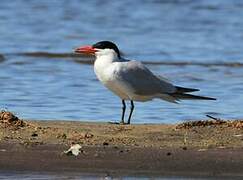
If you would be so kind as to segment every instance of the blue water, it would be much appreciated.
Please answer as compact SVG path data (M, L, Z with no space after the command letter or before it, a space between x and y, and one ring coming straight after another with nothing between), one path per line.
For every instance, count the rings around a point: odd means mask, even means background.
M31 1L21 0L15 1L1 0L0 5L0 53L4 58L0 58L0 108L12 111L21 118L38 120L43 119L58 120L103 121L120 121L121 107L120 99L104 88L96 79L92 64L81 63L87 59L80 57L63 57L37 54L39 52L54 53L58 54L71 53L74 48L81 45L92 44L101 40L110 40L117 43L126 58L135 59L148 62L147 66L154 72L165 76L177 85L189 87L200 88L201 92L196 94L217 97L218 101L184 101L180 104L172 104L158 100L145 103L135 103L136 107L132 121L134 123L175 123L192 119L204 119L206 114L210 114L220 118L243 118L242 110L243 92L242 80L243 74L243 20L243 1L239 0L230 1L226 0L147 0L100 1L96 0L87 1L71 0L53 0ZM174 63L169 66L163 63ZM239 66L228 66L229 63L235 65Z

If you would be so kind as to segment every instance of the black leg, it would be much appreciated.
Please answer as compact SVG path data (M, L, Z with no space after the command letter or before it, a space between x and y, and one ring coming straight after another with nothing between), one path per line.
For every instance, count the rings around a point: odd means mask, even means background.
M129 117L127 123L128 124L130 124L131 117L134 109L134 104L132 100L131 101L131 107Z
M122 115L120 124L125 124L124 119L126 107L125 100L122 100L122 106L123 104L122 109Z

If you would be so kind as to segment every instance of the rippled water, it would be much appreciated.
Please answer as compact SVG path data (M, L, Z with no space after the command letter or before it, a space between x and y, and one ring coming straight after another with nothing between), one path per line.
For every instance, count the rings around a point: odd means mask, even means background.
M192 0L159 0L147 1L143 0L103 1L96 0L88 1L74 0L70 1L62 0L25 1L25 0L12 1L2 0L0 4L0 55L0 103L0 107L13 111L22 118L35 119L97 121L120 120L121 106L119 98L108 91L97 81L89 58L70 56L73 48L81 45L93 43L102 40L112 40L118 44L126 58L136 59L146 62L147 66L156 73L165 76L177 85L202 89L200 95L216 97L218 101L184 101L180 104L172 104L158 100L145 103L137 103L133 119L133 123L173 123L190 119L203 119L207 113L222 118L242 118L243 114L241 108L243 97L242 93L243 89L242 83L243 71L243 30L243 10L243 1L211 0L196 1Z

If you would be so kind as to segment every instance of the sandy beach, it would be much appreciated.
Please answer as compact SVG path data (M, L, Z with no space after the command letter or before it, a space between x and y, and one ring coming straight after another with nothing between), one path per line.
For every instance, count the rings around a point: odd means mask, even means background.
M0 132L0 170L51 172L69 172L89 173L94 174L98 173L119 176L123 175L148 176L161 176L216 177L239 177L243 176L243 134L242 121L231 121L223 122L214 120L198 121L174 125L160 124L143 124L121 125L105 123L98 123L61 121L41 121L21 120L14 116L5 113L1 115ZM63 153L70 147L71 144L81 144L81 153L77 156L69 156Z

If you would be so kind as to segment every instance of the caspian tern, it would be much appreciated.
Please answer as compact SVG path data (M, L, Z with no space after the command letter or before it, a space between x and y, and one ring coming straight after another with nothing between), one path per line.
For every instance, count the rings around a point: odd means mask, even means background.
M147 67L140 62L133 60L129 60L122 58L119 50L117 46L113 43L109 41L101 41L91 46L83 46L75 49L75 53L88 54L95 55L96 59L94 63L94 70L97 77L106 87L122 99L122 114L120 124L125 124L130 124L131 117L134 109L134 105L133 101L138 101L142 102L151 100L157 98L170 102L177 103L180 99L203 100L216 100L215 98L193 95L188 93L196 91L199 91L199 89L188 88L176 86L171 83L166 79L160 76L157 76L150 71ZM125 100L129 100L131 102L131 106L130 113L128 117L127 123L125 123L124 119L126 107Z

